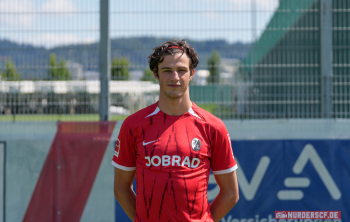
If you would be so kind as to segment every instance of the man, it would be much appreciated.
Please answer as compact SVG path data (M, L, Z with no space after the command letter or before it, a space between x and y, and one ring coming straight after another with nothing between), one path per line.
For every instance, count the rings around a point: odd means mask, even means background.
M192 47L184 40L180 41L175 40L167 42L155 48L153 54L149 56L150 67L160 86L159 101L154 104L131 115L124 121L121 127L112 163L115 167L114 193L117 200L132 221L220 221L238 201L238 186L236 176L237 165L232 152L230 137L222 121L216 117L200 108L190 101L189 90L189 84L195 73L195 69L198 63L198 56ZM207 191L211 168L221 191L210 205L207 198ZM132 183L136 175L136 195L132 189Z

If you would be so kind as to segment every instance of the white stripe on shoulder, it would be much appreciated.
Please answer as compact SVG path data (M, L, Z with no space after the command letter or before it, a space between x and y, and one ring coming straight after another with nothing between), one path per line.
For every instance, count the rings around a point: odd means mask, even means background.
M223 174L229 173L234 171L238 168L237 163L236 165L228 169L224 170L217 171L213 171L213 173L214 175Z
M136 167L126 167L118 164L113 161L112 160L112 165L117 168L125 171L131 171L136 170Z
M158 106L157 107L154 112L145 117L146 118L157 114L160 110Z
M192 107L191 107L188 112L192 115L200 119L202 119L193 111Z

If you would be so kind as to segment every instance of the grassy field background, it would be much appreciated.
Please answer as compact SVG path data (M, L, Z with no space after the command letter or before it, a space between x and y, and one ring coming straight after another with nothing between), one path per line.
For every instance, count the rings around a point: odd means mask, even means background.
M45 115L31 114L33 115L27 114L29 115L0 115L0 122L3 121L11 121L15 122L20 121L99 121L99 115L97 114L74 114L76 115L69 114L57 115L59 114ZM111 121L118 121L126 119L127 115L111 115Z

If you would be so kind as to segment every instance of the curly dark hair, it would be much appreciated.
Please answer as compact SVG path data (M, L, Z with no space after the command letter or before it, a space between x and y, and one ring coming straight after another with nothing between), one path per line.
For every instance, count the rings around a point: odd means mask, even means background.
M157 47L153 49L153 53L148 57L149 67L152 71L158 75L158 64L163 62L165 54L166 55L174 55L177 53L186 53L186 55L191 59L190 68L190 72L192 76L192 70L196 68L199 62L197 53L195 51L193 47L191 47L184 39L182 40L174 40L168 41ZM173 46L179 47L182 49L176 48L168 48Z

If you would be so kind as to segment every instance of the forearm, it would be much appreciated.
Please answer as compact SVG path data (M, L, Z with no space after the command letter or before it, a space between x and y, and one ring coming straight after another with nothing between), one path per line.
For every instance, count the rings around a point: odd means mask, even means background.
M114 193L117 200L125 212L132 221L136 220L135 219L136 213L136 196L133 190L132 191L132 187L120 187L114 189Z
M220 191L220 192L210 205L210 210L215 222L217 222L221 220L234 206L237 203L238 199L234 194L226 194Z

